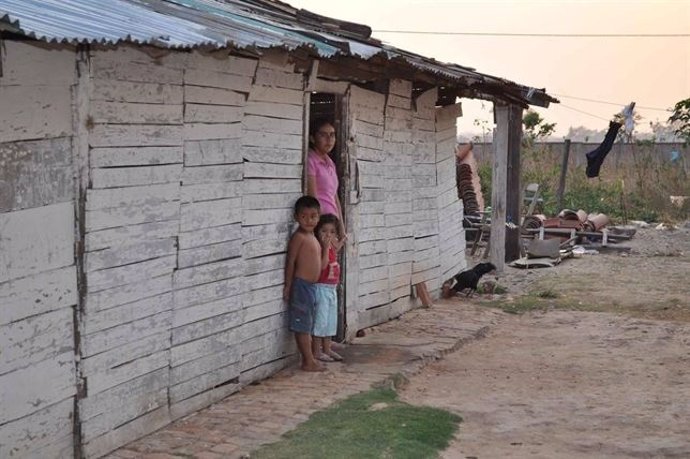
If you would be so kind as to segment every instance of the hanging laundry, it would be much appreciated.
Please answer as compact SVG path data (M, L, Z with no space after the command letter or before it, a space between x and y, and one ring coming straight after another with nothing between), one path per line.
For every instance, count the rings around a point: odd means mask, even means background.
M629 105L625 106L621 112L624 119L625 126L625 130L628 134L632 134L634 127L634 108L636 104L635 102L631 102Z
M617 122L611 121L609 125L609 128L602 143L594 150L586 154L587 162L586 175L590 178L597 177L602 164L605 158L612 148L619 130L623 124Z

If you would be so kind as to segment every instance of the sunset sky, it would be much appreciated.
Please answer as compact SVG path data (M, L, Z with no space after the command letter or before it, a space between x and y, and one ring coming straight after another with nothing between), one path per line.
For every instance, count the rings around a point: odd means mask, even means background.
M340 19L366 24L372 27L375 37L395 46L444 61L472 67L481 72L503 77L526 85L544 88L563 102L540 112L547 121L557 123L556 134L563 137L571 126L584 126L594 129L606 129L608 120L626 104L634 100L643 119L635 129L645 132L650 121L665 121L670 114L663 111L690 95L690 0L567 1L507 0L500 1L366 0L286 0L293 6ZM546 37L422 35L377 32L382 30L413 31L553 34L684 34L680 37ZM475 130L474 119L491 119L490 105L472 101L463 101L464 116L459 121L459 132ZM581 99L590 99L613 104L589 102Z

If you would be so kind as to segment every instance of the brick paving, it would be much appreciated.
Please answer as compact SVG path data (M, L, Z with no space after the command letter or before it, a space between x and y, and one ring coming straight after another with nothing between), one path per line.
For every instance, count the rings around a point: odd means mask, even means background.
M473 340L483 337L494 324L501 320L501 313L491 309L464 304L459 300L440 301L430 309L418 309L407 313L400 318L368 330L366 337L358 338L342 350L346 363L328 363L326 373L308 373L299 371L294 365L257 384L248 386L223 400L171 424L110 454L109 459L175 459L184 458L207 459L225 459L249 457L251 452L264 444L275 442L284 434L308 419L311 414L353 394L381 385L394 385L417 373L429 363Z

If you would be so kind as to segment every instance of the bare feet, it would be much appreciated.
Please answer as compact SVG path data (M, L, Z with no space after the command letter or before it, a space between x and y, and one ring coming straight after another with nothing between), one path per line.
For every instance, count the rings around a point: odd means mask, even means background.
M332 362L335 360L330 353L319 353L316 357L317 360L325 362Z
M315 361L313 363L309 364L303 363L300 368L304 371L309 372L321 372L326 371L326 368L322 366Z

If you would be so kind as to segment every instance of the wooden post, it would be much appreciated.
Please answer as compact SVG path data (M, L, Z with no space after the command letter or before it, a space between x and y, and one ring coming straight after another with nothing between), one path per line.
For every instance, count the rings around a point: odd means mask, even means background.
M492 214L489 260L495 265L498 272L503 272L505 267L506 200L507 190L507 169L509 138L509 124L510 110L508 106L494 104L494 112L497 126L495 130L493 139L494 151L492 178Z
M516 259L520 258L521 246L520 230L522 211L522 188L520 179L521 171L521 157L520 153L522 136L522 109L518 106L512 105L508 107L509 112L507 164L506 205L506 221L515 225L505 229L506 234L505 247L505 261L510 262Z
M564 149L560 176L559 185L557 193L557 210L559 211L563 209L562 205L568 166L571 141L570 139L565 139L564 144Z

